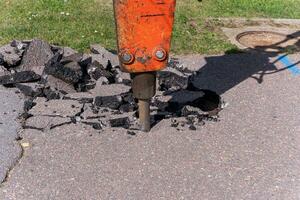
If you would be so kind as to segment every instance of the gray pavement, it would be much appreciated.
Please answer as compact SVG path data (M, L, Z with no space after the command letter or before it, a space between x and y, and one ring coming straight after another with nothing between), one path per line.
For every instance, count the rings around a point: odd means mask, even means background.
M1 87L0 88L0 184L4 181L8 171L15 165L21 155L22 150L19 146L18 142L16 140L18 137L18 132L20 129L20 124L17 119L19 113L21 113L22 108L23 104L23 100L14 92L17 90L11 90Z
M155 126L149 134L140 133L136 136L127 135L125 130L121 129L98 131L82 124L70 124L46 131L26 130L21 133L23 138L22 143L29 143L29 147L24 148L24 154L19 163L15 166L6 182L0 187L0 199L11 200L39 200L54 199L63 200L130 199L243 199L264 200L269 199L292 200L300 199L300 89L300 77L295 67L280 71L286 67L286 60L279 59L279 55L263 54L240 54L236 55L201 56L197 55L180 58L183 64L199 71L196 81L197 86L218 92L230 105L220 113L220 122L208 122L196 131L186 131L180 132L170 126L170 120L164 120ZM300 61L300 53L287 57L292 62Z

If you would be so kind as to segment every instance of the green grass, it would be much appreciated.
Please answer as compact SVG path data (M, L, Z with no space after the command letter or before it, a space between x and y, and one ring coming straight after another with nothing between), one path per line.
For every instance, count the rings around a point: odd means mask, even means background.
M100 43L106 47L112 49L116 49L114 21L113 17L112 0L0 0L1 11L0 16L0 43L3 44L8 42L13 39L24 39L39 38L47 40L54 44L70 46L76 49L83 51L87 49L91 43ZM195 0L177 0L177 7L176 20L173 37L173 42L172 49L174 53L195 53L212 54L226 51L236 48L230 44L218 30L218 29L204 22L207 17L251 17L300 18L300 0L202 0L202 2Z

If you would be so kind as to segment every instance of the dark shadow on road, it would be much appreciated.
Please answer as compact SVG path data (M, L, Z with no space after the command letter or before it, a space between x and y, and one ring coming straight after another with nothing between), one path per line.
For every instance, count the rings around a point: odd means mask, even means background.
M210 56L204 57L205 61L203 63L203 58L199 58L199 70L193 73L186 69L177 69L184 73L191 74L186 88L183 90L175 91L169 94L171 98L168 103L169 103L168 112L179 112L182 107L186 105L189 105L200 108L201 110L216 113L215 111L219 112L222 103L221 95L238 85L247 79L251 78L256 80L257 84L262 84L264 81L264 77L276 73L280 73L300 63L293 63L289 66L283 67L279 69L275 66L283 58L289 54L280 46L280 42L272 44L272 49L277 51L268 52L269 46L257 46L257 47L244 50L240 53L230 53L218 56ZM184 90L193 91L198 91L204 93L204 96L192 102L186 101L185 104L172 103L177 101L178 92L183 92ZM295 40L295 37L300 37L300 31L287 36L287 38L282 41L283 44L289 39ZM175 83L180 86L184 84L179 78ZM176 60L173 60L171 66L176 67ZM188 99L189 97L187 92L187 96L180 98ZM300 40L296 43L300 44Z
M196 88L202 89L206 89L214 91L220 95L231 89L245 80L249 78L252 78L256 80L258 84L262 84L264 80L264 76L276 73L279 73L293 67L300 63L298 62L284 68L279 69L274 65L278 62L284 57L289 54L286 50L291 48L283 49L280 46L281 43L285 43L290 39L294 39L300 36L300 31L289 35L287 35L286 39L281 42L271 45L273 49L278 47L276 52L272 52L264 51L264 49L269 49L271 46L257 46L257 48L244 50L243 53L231 54L227 54L220 56L213 56L205 57L206 64L198 70L195 74L190 77L193 84ZM272 62L269 60L272 58L276 58L276 60ZM300 40L295 44L300 46Z

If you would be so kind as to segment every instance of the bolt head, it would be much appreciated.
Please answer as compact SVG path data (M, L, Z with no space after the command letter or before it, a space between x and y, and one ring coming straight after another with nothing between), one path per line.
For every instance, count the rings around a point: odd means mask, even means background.
M163 59L165 55L163 51L162 50L158 50L158 52L157 50L155 54L158 59Z
M154 52L155 57L158 61L162 61L166 59L167 55L166 51L163 49L160 48L158 49Z
M123 53L121 57L122 57L122 61L125 63L129 63L133 60L133 56L129 53Z

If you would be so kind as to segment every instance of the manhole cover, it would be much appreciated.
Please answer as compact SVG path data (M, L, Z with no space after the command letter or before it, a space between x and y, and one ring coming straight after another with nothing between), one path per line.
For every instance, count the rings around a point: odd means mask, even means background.
M239 34L236 39L239 43L246 47L253 49L270 52L291 51L289 50L298 51L300 50L300 43L299 39L290 35L287 35L279 33L266 31L249 31Z

